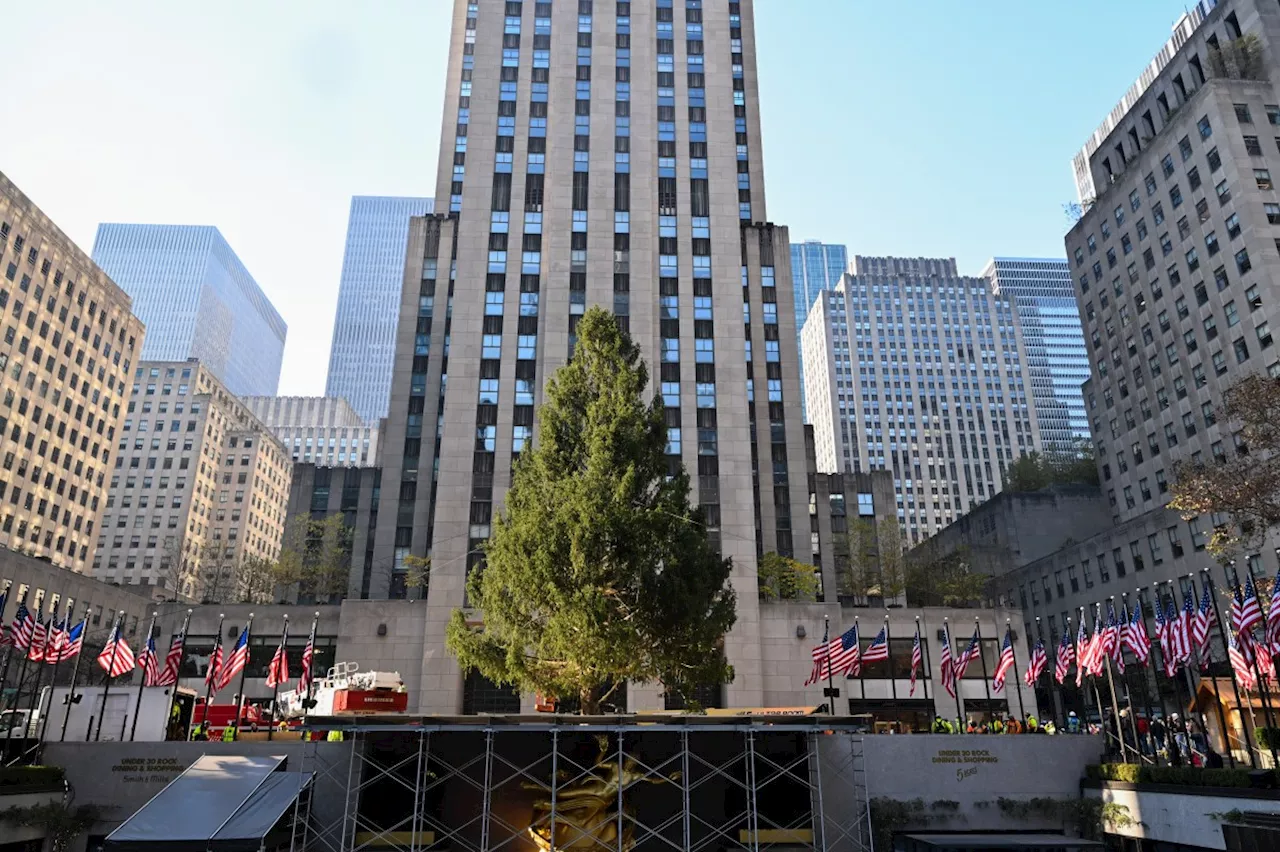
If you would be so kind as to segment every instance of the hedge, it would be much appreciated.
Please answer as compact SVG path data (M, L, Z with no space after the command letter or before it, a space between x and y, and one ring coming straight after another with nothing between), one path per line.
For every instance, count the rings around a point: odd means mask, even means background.
M65 774L60 766L29 766L0 767L0 788L25 787L37 787L41 788L58 786L62 784Z
M1255 732L1258 744L1263 748L1280 748L1280 728L1276 727L1258 727Z
M1208 768L1185 766L1153 766L1134 764L1112 764L1086 766L1086 778L1095 781L1105 781L1227 788L1246 788L1251 786L1250 769Z

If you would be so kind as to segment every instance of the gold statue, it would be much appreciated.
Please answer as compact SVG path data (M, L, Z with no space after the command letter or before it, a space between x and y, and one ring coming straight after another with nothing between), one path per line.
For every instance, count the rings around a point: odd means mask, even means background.
M610 737L596 736L599 752L597 762L586 775L569 785L557 786L554 813L554 838L552 834L552 800L542 785L525 782L522 788L543 791L544 797L533 803L531 827L527 831L540 852L562 852L569 850L631 849L634 845L634 810L624 799L622 841L618 842L619 815L618 811L619 793L640 782L657 784L680 781L681 772L659 777L637 768L634 758L625 758L619 767L618 759L609 757ZM557 775L556 783L570 775L569 771L561 770Z

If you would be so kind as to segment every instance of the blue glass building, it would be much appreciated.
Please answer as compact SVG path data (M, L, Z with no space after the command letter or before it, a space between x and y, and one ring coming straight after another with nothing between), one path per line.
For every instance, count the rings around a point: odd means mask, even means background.
M1064 259L1022 258L993 258L981 273L990 280L993 292L1016 298L1043 447L1049 451L1071 451L1076 438L1090 438L1089 423L1080 385L1090 377L1090 365L1068 262Z
M141 361L177 361L199 358L235 395L273 395L277 392L287 325L215 226L117 224L100 223L91 258L133 299L133 311L146 325Z
M847 246L838 244L825 244L815 240L791 244L792 283L796 322L796 352L801 352L801 333L810 308L821 291L833 289L847 270L848 263ZM801 382L803 388L803 358L799 357ZM809 419L805 407L805 423Z
M352 197L325 396L346 398L365 423L387 416L410 218L434 212L434 204L431 198L358 196Z

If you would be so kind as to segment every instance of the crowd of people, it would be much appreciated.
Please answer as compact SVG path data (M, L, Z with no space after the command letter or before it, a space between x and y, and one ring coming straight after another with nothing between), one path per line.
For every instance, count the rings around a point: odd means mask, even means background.
M1071 711L1067 718L1066 730L1062 732L1053 720L1039 720L1033 713L1021 720L1002 713L990 719L979 719L971 716L967 720L955 719L947 719L941 716L935 716L930 733L947 734L1030 734L1053 735L1060 733L1097 733L1096 726L1091 730L1083 724L1075 713Z

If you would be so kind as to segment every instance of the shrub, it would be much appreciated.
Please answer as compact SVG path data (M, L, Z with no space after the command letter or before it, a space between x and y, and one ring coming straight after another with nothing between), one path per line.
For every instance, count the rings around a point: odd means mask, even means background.
M1256 729L1256 738L1259 745L1264 748L1275 748L1280 749L1280 727L1260 727Z
M1226 768L1218 769L1184 766L1150 766L1134 764L1100 764L1086 767L1086 777L1093 781L1103 781L1228 788L1246 788L1251 786L1249 770L1241 768L1231 769Z
M17 766L15 767L0 767L0 788L27 787L47 787L61 785L65 774L61 767L49 766Z

